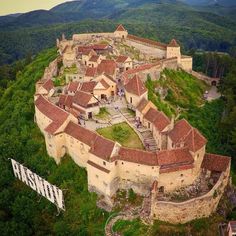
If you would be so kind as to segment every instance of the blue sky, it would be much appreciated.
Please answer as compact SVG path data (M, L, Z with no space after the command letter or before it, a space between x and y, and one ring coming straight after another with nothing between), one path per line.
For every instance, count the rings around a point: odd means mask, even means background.
M69 1L70 0L0 0L0 15L4 15L16 13L22 13L34 10L43 9L47 9L47 10L61 3Z

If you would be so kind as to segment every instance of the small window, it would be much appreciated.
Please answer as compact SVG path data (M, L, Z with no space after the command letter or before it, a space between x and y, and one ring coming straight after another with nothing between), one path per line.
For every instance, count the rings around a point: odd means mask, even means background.
M106 162L104 161L103 160L103 165L107 166L106 165Z
M96 174L96 178L99 178L98 174L97 176Z
M154 169L154 167L151 168Z
M185 182L183 181L185 180L181 180L181 183Z
M182 177L183 177L183 174L179 175Z
M119 164L117 163L119 162L115 161L115 165Z
M51 143L50 145L49 143L49 147L52 147Z
M124 164L122 161L122 166Z

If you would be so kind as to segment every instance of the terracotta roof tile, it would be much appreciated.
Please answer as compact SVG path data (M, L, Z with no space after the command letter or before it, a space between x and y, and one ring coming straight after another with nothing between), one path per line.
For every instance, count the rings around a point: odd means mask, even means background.
M91 153L99 157L108 161L110 158L115 145L115 142L112 141L104 138L98 135L97 136L92 146L91 145L90 153Z
M114 75L116 70L116 62L113 60L102 60L100 64L99 64L97 68L97 72L99 75L104 73L108 75Z
M190 124L184 119L181 120L176 122L176 124L174 126L173 131L172 129L169 133L169 136L172 141L172 142L176 143L178 142L191 131L192 128Z
M97 72L97 68L87 67L85 74L85 76L91 77L95 77L95 76Z
M35 106L36 106L38 110L51 120L52 120L52 123L44 130L52 134L56 132L58 128L60 128L63 123L65 122L69 115L68 113L57 106L48 101L46 98L40 95L39 95L35 102Z
M189 148L178 148L180 149L165 150L159 151L157 154L158 163L162 169L175 167L184 164L193 164L194 160L188 149Z
M64 132L69 135L83 143L84 143L90 147L91 147L95 140L97 136L96 133L93 132L81 126L70 121L66 127Z
M81 84L80 90L84 92L93 93L93 91L95 87L97 84L97 82L93 81L88 81L90 82L85 82Z
M145 119L152 123L154 122L157 117L158 117L159 113L156 109L152 108L150 108L146 114L144 116Z
M67 91L72 92L74 92L75 93L78 89L80 87L80 83L76 81L74 82L70 82L67 87Z
M58 104L60 105L58 106L65 106L69 108L72 106L73 96L69 95L62 95L64 94L60 95Z
M43 85L42 87L48 91L48 93L51 89L55 88L54 87L53 83L51 79L48 79Z
M172 39L170 43L169 42L168 47L180 47L180 46L175 39Z
M213 171L221 172L226 171L226 170L230 164L231 160L231 158L227 156L225 156L214 154L205 154L201 167L208 170Z
M143 109L148 105L149 101L144 98L142 98L142 99L136 108L138 111L142 113Z
M150 108L146 114L145 113L144 118L154 125L154 128L155 126L157 130L161 132L162 131L170 124L170 120L169 119L164 113L152 108Z
M141 65L135 68L127 70L124 74L125 75L130 75L135 74L142 71L147 70L148 70L153 67L157 65L149 64L143 64L145 65Z
M119 63L123 63L129 58L127 56L121 55L117 57L116 62Z
M164 130L170 123L170 121L168 117L162 112L159 112L156 118L153 123L154 127L160 132Z
M88 104L92 98L93 96L92 94L81 91L77 91L74 96L73 99L73 103L77 104L78 105L86 108L88 105Z
M100 82L106 90L107 89L110 87L108 83L103 79L101 80L100 81Z
M91 62L97 62L99 58L100 57L96 55L92 55L89 60Z
M176 123L173 129L168 134L173 143L177 146L180 146L182 142L183 143L185 147L186 145L191 151L195 152L201 148L207 143L207 139L201 134L200 133L197 129L192 127L184 118Z
M128 81L128 82L125 86L125 90L128 92L136 95L139 96L143 95L143 94L148 91L147 90L145 86L141 80L136 74L133 78Z
M126 31L122 24L118 25L118 26L115 31Z
M122 147L121 147L119 151L119 155L117 158L120 160L141 164L152 166L157 166L158 164L156 156L156 153L133 149Z

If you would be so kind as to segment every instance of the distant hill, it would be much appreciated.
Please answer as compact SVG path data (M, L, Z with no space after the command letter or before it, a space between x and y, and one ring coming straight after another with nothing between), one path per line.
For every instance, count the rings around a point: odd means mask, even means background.
M11 15L0 17L0 64L4 63L9 63L15 60L23 57L28 53L34 54L46 47L50 47L54 45L56 37L60 37L61 33L65 33L69 36L76 32L96 32L99 27L99 31L113 30L118 23L124 23L131 33L161 41L168 42L171 38L175 38L182 43L183 49L188 50L193 48L207 50L229 51L235 44L236 32L236 19L235 8L216 5L208 6L191 6L178 0L81 0L63 3L55 7L48 11L44 10L39 10L14 16ZM101 22L105 22L104 26ZM183 1L188 2L188 0Z
M236 1L234 0L181 0L181 1L191 5L213 5L217 4L217 5L229 7L232 6L236 6Z

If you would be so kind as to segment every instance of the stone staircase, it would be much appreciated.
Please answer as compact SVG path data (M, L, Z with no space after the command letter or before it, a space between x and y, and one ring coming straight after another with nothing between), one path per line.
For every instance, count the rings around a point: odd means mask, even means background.
M139 133L142 138L142 140L146 150L154 152L158 150L156 142L152 134L152 132L144 127L139 127L137 128L135 124L135 117L131 114L128 112L123 112L122 114L135 130Z

